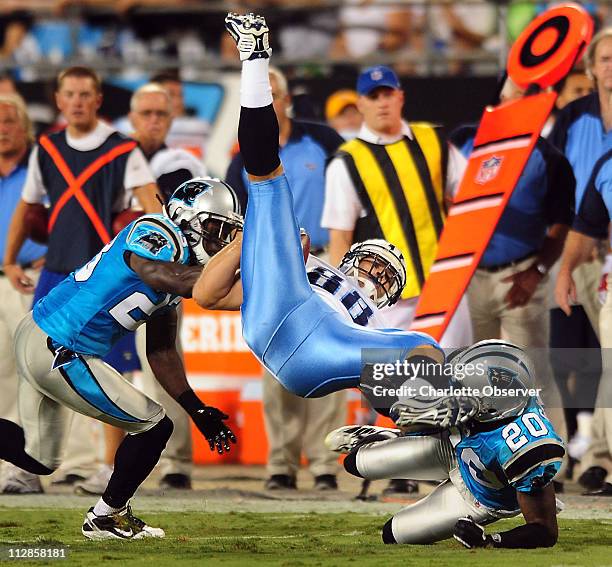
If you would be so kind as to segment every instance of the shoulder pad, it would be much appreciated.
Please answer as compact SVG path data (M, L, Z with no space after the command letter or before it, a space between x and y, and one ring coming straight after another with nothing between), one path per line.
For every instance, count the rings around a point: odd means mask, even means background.
M532 471L540 467L562 460L565 453L565 450L562 442L550 437L546 437L538 440L529 442L502 465L503 470L509 482L513 483L528 475Z
M189 260L189 250L185 237L177 226L168 218L160 214L142 216L133 222L126 237L125 249L145 258L158 261L169 261L184 264Z

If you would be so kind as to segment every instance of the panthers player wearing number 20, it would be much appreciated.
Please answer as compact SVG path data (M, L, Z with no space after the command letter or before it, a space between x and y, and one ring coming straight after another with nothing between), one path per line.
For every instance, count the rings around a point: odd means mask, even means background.
M129 500L154 468L174 427L162 407L122 378L120 374L101 360L117 340L143 323L147 323L147 357L156 378L168 392L187 412L209 443L211 450L228 451L236 436L223 422L228 416L200 401L187 382L181 359L175 348L176 306L181 297L189 297L205 261L232 240L241 227L236 195L220 180L198 178L184 183L174 192L163 214L145 215L127 226L89 262L75 271L35 305L32 312L23 319L16 332L15 347L18 373L20 378L19 403L22 428L9 420L0 420L0 457L33 474L50 474L59 466L65 438L74 411L123 429L128 433L116 453L113 473L102 497L86 514L81 533L91 539L135 539L164 536L163 529L151 527L132 515ZM214 214L204 208L214 194L215 203L226 203L222 215L218 209Z
M552 480L560 468L565 449L537 398L532 395L535 391L533 368L524 351L512 344L497 340L488 340L451 354L448 360L454 370L453 387L469 388L477 403L477 411L463 419L448 420L449 427L441 430L443 411L432 411L443 407L438 399L428 415L413 416L420 399L401 400L392 406L390 414L400 429L361 426L345 426L330 433L325 441L329 449L347 454L343 465L350 474L367 479L402 478L441 482L428 496L396 513L383 527L382 535L384 543L424 544L454 537L467 548L482 547L526 548L549 547L556 543L558 535L556 516L557 503ZM482 525L523 513L526 523L511 530L487 535Z

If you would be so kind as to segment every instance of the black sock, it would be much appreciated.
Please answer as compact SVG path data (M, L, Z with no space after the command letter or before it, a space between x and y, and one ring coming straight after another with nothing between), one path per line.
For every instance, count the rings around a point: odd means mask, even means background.
M357 468L356 461L357 453L359 449L357 448L351 451L345 458L343 462L344 467L347 472L356 477L363 478L363 477Z
M392 527L392 518L387 521L383 527L382 532L382 537L383 543L388 544L398 544L393 534Z
M270 174L280 165L279 152L279 128L277 119L272 104L264 107L254 108L241 107L238 135L240 150L246 170L250 175L263 176Z
M106 489L102 497L105 503L114 508L122 508L134 494L138 488L149 475L157 463L164 448L173 431L173 423L166 415L162 420L149 430L142 433L127 435L122 442L116 452L114 464L114 470Z
M54 471L33 458L25 452L25 437L23 429L15 423L5 419L0 419L0 455L0 459L7 461L28 472L39 475L48 475L54 472Z

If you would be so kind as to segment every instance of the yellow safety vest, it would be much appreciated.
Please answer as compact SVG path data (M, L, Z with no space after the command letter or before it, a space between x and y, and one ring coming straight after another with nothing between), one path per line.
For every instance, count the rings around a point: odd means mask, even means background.
M415 297L419 295L435 257L438 240L445 220L443 185L443 171L445 159L442 144L434 128L427 123L410 123L415 140L406 137L392 144L379 145L355 139L345 143L339 149L339 153L347 166L350 176L367 215L359 219L355 228L353 240L357 242L370 238L383 238L397 246L403 253L407 268L407 283L401 298Z

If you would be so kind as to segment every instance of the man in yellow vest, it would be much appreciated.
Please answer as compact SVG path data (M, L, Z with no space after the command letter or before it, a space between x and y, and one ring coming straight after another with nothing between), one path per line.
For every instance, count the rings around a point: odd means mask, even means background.
M330 229L330 263L336 264L353 243L371 238L384 238L400 249L407 263L407 283L400 301L386 312L386 319L391 327L407 329L412 321L417 300L436 254L438 240L445 221L445 185L454 186L455 160L460 158L455 149L450 150L432 125L425 123L408 123L401 118L405 95L396 74L389 67L375 66L364 71L357 80L358 108L365 118L357 138L342 145L327 169L325 201L321 225ZM471 324L466 302L462 301L456 314L441 341L442 347L457 347L472 344Z

